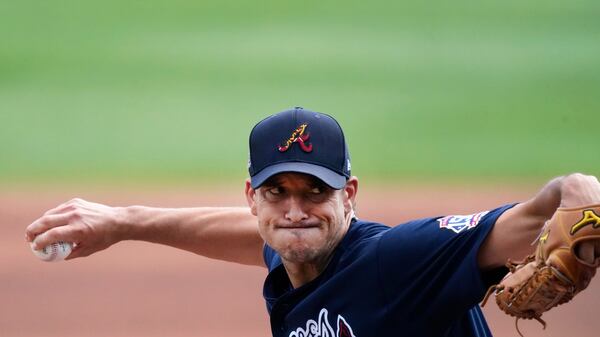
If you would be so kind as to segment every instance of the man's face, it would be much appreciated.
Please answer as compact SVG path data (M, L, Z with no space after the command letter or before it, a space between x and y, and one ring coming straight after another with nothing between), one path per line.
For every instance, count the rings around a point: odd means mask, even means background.
M254 190L247 184L247 197L253 213L258 217L259 231L263 239L285 260L295 263L314 263L321 259L327 258L346 233L348 226L345 215L349 214L356 189L356 179L352 177L350 186L340 190L334 190L313 176L299 173L281 173L269 179L258 189Z

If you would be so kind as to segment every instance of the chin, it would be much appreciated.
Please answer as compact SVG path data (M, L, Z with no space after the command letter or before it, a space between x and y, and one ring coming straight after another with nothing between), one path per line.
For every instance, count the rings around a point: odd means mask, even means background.
M294 242L296 243L286 245L282 250L277 250L279 255L284 259L290 262L299 263L309 263L317 259L321 255L321 251L317 248L308 246L300 242Z
M282 255L280 254L284 259L290 262L297 263L310 263L316 260L319 255L313 251L309 251L303 250L302 251L296 250L291 250L286 252Z

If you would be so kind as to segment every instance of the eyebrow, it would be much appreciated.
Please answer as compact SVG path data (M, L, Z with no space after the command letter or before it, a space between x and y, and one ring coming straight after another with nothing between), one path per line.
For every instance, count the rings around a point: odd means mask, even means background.
M309 183L309 186L313 188L328 189L332 189L330 188L331 187L321 180L317 178L313 178Z
M262 187L275 187L281 185L282 185L282 183L281 178L277 177L278 176L274 176L269 178L262 184L261 188Z

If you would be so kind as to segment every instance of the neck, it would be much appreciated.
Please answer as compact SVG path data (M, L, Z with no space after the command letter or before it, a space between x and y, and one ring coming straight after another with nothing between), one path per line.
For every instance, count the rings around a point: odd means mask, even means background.
M315 279L324 271L328 264L333 254L333 250L326 256L316 261L308 263L300 263L283 260L283 264L285 268L291 283L294 288L297 288Z

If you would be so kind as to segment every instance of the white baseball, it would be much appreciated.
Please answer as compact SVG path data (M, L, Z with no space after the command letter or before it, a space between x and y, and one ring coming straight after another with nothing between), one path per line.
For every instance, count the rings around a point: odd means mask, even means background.
M39 258L44 261L49 262L56 262L64 260L72 251L73 245L70 243L60 241L49 245L39 250L35 250L32 248L33 253Z

